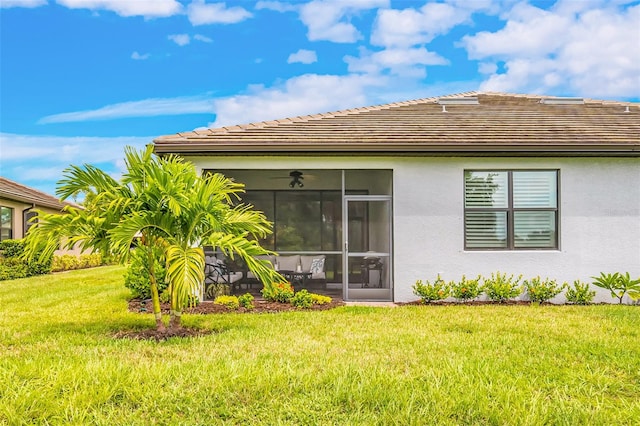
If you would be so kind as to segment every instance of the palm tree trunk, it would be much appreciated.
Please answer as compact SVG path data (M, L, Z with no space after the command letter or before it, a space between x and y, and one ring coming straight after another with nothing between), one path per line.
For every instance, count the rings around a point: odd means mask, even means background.
M156 326L157 330L165 332L166 328L162 320L161 308L156 277L154 267L155 261L151 247L148 247L148 269L150 281L150 288L152 299L154 318L155 316Z
M169 327L170 330L176 330L181 328L182 327L181 322L181 316L182 312L180 311L171 310L170 316Z
M176 292L172 290L171 302L171 306L169 324L169 330L176 330L181 328L181 317L182 311L177 309L178 304L178 300Z

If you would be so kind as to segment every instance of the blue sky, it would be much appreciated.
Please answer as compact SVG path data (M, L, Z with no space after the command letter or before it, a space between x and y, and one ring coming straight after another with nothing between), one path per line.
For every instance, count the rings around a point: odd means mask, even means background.
M604 0L517 1L465 0L432 1L418 0L321 0L293 1L129 0L0 0L0 175L52 194L63 169L72 164L92 163L117 176L121 173L124 145L142 147L157 136L196 129L288 117L475 90L584 97L637 102L640 98L640 1Z

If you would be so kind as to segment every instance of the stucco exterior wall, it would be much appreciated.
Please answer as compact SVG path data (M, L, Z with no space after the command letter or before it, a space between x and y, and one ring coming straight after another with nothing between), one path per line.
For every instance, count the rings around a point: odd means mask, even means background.
M3 198L0 198L0 206L7 207L13 209L12 220L12 239L19 239L24 236L23 215L23 211L31 207L33 205L19 202Z
M13 210L12 224L13 232L13 239L20 239L25 236L24 223L24 211L33 208L33 204L25 203L5 198L0 198L0 206L12 208ZM59 213L59 211L51 208L39 206L35 206L35 209L41 210L47 213Z
M411 288L417 279L434 279L439 272L447 280L458 280L464 273L468 276L485 275L498 271L529 277L540 276L571 282L576 279L591 282L591 277L602 272L630 272L633 277L640 277L640 158L525 158L407 157L302 157L195 157L189 158L198 168L225 169L393 169L394 225L394 302L416 300ZM560 169L559 220L559 250L489 251L464 251L463 196L465 169L527 169ZM606 291L598 290L596 301L614 302Z
M489 275L493 272L498 271L531 277L538 275L572 283L576 279L591 282L591 277L602 272L629 272L635 277L640 276L640 159L631 159L493 158L416 159L396 160L394 168L395 236L395 301L415 299L410 288L417 278L432 279L440 272L445 279L458 279L462 276ZM560 186L559 205L560 211L559 250L491 251L464 251L463 200L463 170L468 169L493 169L547 168L560 170ZM598 291L596 301L613 301L608 292Z

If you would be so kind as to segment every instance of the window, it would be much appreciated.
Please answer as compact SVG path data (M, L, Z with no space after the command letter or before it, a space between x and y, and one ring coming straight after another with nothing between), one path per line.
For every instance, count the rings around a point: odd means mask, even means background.
M465 233L465 249L554 249L558 247L557 231L558 227L558 170L487 171L465 171L464 209Z
M13 239L13 209L8 207L0 206L0 240Z

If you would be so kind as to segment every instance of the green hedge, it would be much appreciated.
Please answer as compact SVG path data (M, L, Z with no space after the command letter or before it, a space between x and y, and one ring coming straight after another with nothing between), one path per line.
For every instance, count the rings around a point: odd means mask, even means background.
M82 254L78 256L70 254L58 255L54 256L51 270L55 272L88 268L100 266L105 263L101 254L97 253L93 253L91 254Z
M52 262L51 258L41 262L36 260L25 260L21 258L24 251L24 240L8 240L0 241L0 280L6 280L30 277L31 276L46 274L51 271Z

